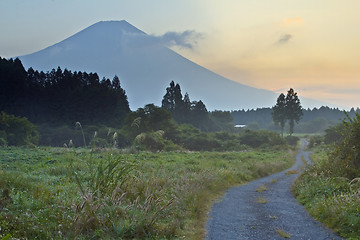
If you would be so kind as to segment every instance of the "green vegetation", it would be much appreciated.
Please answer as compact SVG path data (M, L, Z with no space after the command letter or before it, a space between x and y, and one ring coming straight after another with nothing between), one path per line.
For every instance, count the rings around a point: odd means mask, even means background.
M279 229L275 229L275 230L278 234L280 236L284 238L291 238L291 235L283 230Z
M334 138L334 143L328 149L321 145L313 144L317 146L312 157L314 164L307 166L305 171L296 182L294 189L296 195L299 201L306 206L312 216L323 222L329 227L347 239L360 239L360 197L359 185L360 167L360 144L359 140L360 132L360 115L356 114L355 118L350 118L341 125L326 132L331 135L324 138L335 136L333 132L336 129L341 129L341 138Z
M30 146L38 144L39 135L35 128L36 127L25 118L21 118L6 114L2 111L0 114L0 146L8 146L6 145L15 146L13 145L22 146L26 145Z
M134 239L173 239L177 238L196 239L202 238L204 225L211 202L229 187L287 168L292 164L293 154L287 150L279 151L215 152L197 152L193 153L183 152L157 153L141 152L136 154L122 153L118 150L59 148L24 148L9 147L0 149L0 190L0 237L7 239L15 238L40 239Z
M205 105L202 101L191 101L188 93L182 96L180 85L176 84L172 81L166 91L162 101L162 108L170 112L174 120L179 124L190 124L202 131L210 131L233 130L233 119L231 116L230 112L222 111L216 111L209 113Z

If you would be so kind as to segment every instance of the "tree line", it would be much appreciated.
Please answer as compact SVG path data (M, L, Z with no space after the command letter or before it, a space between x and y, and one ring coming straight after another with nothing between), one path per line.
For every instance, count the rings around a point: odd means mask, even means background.
M125 90L121 87L119 78L115 76L112 80L104 78L101 81L96 73L74 72L59 67L48 72L40 72L30 68L26 71L19 59L0 59L0 112L8 113L11 120L15 117L25 117L36 125L40 134L39 143L43 145L53 145L60 146L71 137L75 122L81 122L87 129L87 143L94 131L101 132L102 139L108 139L105 132L110 128L119 130L119 146L129 145L139 134L159 130L157 126L160 126L169 138L176 129L178 124L188 124L202 131L233 130L233 120L229 112L223 111L209 112L202 101L190 101L189 93L182 96L180 85L171 82L164 95L161 108L150 104L131 113ZM142 119L142 123L136 131L131 125L135 118ZM0 127L3 139L7 138L4 132L10 129Z
M348 111L344 111L337 108L331 108L327 106L323 106L319 108L314 108L302 109L303 114L297 125L293 128L295 132L304 133L320 132L325 130L330 126L334 126L339 123L346 118L346 113L351 117L355 117L355 113L360 113L360 109L352 109ZM275 130L280 131L280 127L278 127L274 124L272 116L272 108L257 108L259 109L239 110L231 111L231 116L233 117L235 125L239 124L248 126L252 129L262 129Z
M45 123L53 125L70 124L80 121L86 124L103 124L111 126L117 126L122 125L125 117L130 111L128 100L124 89L121 88L119 79L116 75L112 80L103 78L101 81L96 73L76 72L72 72L66 69L62 71L60 67L47 73L36 71L31 68L26 71L19 59L12 60L0 59L0 110L10 114L27 118L32 122L36 124L41 124Z

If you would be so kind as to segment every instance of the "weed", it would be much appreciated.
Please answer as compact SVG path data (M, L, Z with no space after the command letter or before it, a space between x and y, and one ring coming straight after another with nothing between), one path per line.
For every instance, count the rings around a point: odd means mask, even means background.
M268 200L260 196L260 197L257 198L257 203L261 204L265 204L268 203Z
M260 193L264 191L267 191L268 190L267 186L263 185L260 186L255 190Z
M277 177L276 179L272 179L271 182L272 184L277 182L278 181Z
M294 174L298 174L298 171L296 170L290 170L286 172L286 175Z
M279 236L283 237L284 238L291 238L291 235L283 230L279 229L275 229L275 232L277 232Z
M86 147L86 142L84 132L82 126L80 122L76 122L75 126L76 128L80 128L82 135L83 139L84 147Z

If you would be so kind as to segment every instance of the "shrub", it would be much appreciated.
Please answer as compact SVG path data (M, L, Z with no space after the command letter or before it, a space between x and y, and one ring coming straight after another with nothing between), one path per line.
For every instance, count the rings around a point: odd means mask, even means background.
M293 188L299 202L305 205L311 215L347 239L358 239L360 232L360 222L359 207L360 201L358 189L352 187L351 183L356 182L342 176L344 167L328 156L318 153L321 148L317 148L312 160L313 160L313 164L308 165L305 169L304 173L297 179Z
M352 119L348 116L348 122L344 120L343 125L342 140L338 143L334 149L330 154L330 158L333 162L332 166L333 165L337 166L333 170L336 172L337 176L346 177L352 179L359 176L360 172L360 119L360 114L356 113L355 117Z
M239 140L240 138L240 143L256 148L263 146L270 146L285 145L285 144L284 140L280 137L280 135L274 132L261 130L257 131L246 130L245 132L240 135Z
M155 132L145 132L140 134L136 136L134 140L134 144L137 150L162 151L165 146L163 135L165 131L159 130Z
M33 124L25 118L17 117L13 115L9 115L1 111L0 116L0 136L1 140L0 145L7 145L5 144L18 146L25 145L37 145L39 140L39 136Z
M309 146L310 148L313 147L317 146L324 142L324 137L320 135L314 135L316 136L311 136L309 142Z
M121 148L130 145L127 140L120 132L118 129L111 129L105 126L100 126L86 125L82 126L82 132L79 127L75 127L75 122L73 126L64 125L60 126L52 126L47 124L43 124L37 127L40 135L39 145L48 146L54 146L61 147L68 143L71 139L75 147L84 147L84 142L82 133L84 133L84 136L86 145L91 146L95 143L96 147L105 147L114 146L113 136L114 132L117 132L117 137L116 146ZM96 139L93 139L96 131Z
M342 141L343 139L343 131L345 130L344 128L344 124L340 123L342 124L335 125L337 126L329 127L329 128L325 130L324 142L327 144L337 143Z
M300 140L299 139L298 137L289 135L290 136L286 136L285 139L287 143L288 144L292 146L294 146L298 144L296 143Z

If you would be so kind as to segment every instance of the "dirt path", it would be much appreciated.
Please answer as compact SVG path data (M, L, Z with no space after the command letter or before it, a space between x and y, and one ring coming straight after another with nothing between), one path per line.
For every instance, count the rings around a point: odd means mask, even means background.
M303 207L296 200L291 192L291 185L298 174L289 174L289 171L297 170L303 164L302 157L309 161L309 152L303 150L308 142L302 139L302 147L299 151L296 157L296 162L291 168L279 173L231 189L227 191L223 198L213 205L207 225L207 240L233 240L237 239L242 240L249 239L254 240L283 239L288 236L291 239L312 239L316 240L329 239L342 239L329 231L320 223L311 218ZM261 191L262 186L265 186L267 190Z

